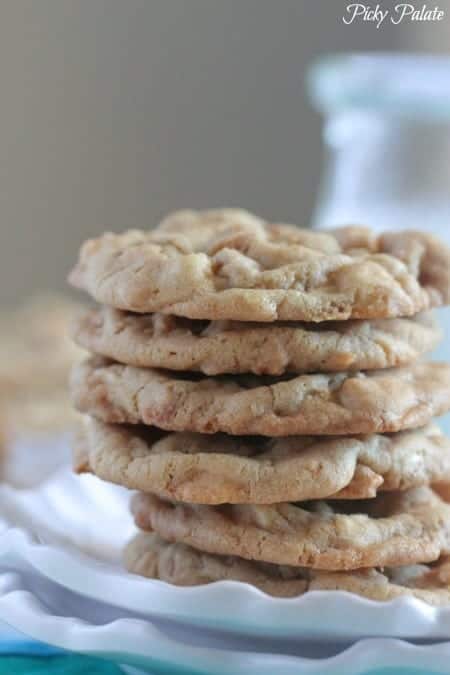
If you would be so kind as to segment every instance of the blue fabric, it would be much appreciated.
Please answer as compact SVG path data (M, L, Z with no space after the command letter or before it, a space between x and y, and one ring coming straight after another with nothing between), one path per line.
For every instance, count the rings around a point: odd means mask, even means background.
M19 634L0 639L0 675L76 675L86 673L90 675L123 675L123 671L116 665L102 660L75 654L42 643L27 639ZM450 675L450 663L448 670L444 671L403 668L374 668L360 673L360 675ZM175 671L169 666L170 658L168 654L168 664L161 664L161 670L157 669L155 673L170 672L170 675L177 675Z
M450 669L446 672L440 671L418 669L404 668L383 668L367 671L360 675L449 675Z
M122 670L117 666L105 661L67 652L56 647L32 640L2 624L0 635L0 675L46 675L76 675L84 673L95 675L123 675Z
M24 639L14 639L6 640L0 638L0 657L6 655L20 655L47 656L64 653L63 651L55 647L45 644Z
M76 675L86 673L94 675L123 675L122 670L117 666L102 660L75 654L69 653L56 647L28 639L18 633L12 632L0 638L0 675L44 675L48 674L63 675Z
M0 656L0 675L86 675L87 672L90 675L121 675L122 671L115 665L102 660L70 654L58 654L60 655L42 656L16 656L12 655Z

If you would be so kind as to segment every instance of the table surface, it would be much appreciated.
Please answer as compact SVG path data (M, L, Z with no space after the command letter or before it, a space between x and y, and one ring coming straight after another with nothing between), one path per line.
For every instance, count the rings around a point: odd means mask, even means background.
M128 668L121 668L114 664L102 660L66 652L32 640L0 622L0 675L80 675L88 673L92 675L138 675L139 670ZM359 675L450 675L450 665L446 673L429 670L402 668L390 668L372 669ZM177 675L177 673L165 671L165 675ZM161 675L156 672L152 675Z

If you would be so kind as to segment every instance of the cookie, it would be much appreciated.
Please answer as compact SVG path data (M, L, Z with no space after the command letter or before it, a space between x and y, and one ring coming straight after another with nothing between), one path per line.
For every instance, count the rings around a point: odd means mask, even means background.
M104 307L87 311L73 323L72 334L76 343L89 351L128 365L186 371L199 371L209 375L229 373L247 373L277 375L287 372L296 373L370 370L404 365L414 361L438 344L441 334L430 312L411 318L358 321L330 322L323 325L294 323L265 324L225 321L198 321L161 314L140 315Z
M74 345L68 334L68 322L81 307L63 296L49 294L36 296L16 309L0 313L0 396L4 393L5 397L10 397L21 391L43 393L52 392L57 388L67 388L67 381L70 368L85 352Z
M92 358L74 368L71 385L73 400L78 410L110 423L142 423L173 431L222 432L241 435L256 434L269 436L351 434L391 432L425 425L434 417L450 409L450 363L417 363L407 367L362 373L316 374L285 378L246 376L199 377L191 373L184 374L121 365L99 358Z
M244 211L225 209L214 211L181 211L171 214L154 231L131 230L122 234L108 233L83 245L78 262L68 279L74 286L85 290L100 303L140 313L162 312L197 319L232 319L242 321L276 321L280 320L319 321L410 316L422 310L447 303L450 298L450 250L439 240L425 233L406 231L376 235L365 227L345 227L327 232L312 231L288 225L270 224Z
M444 558L434 565L416 565L394 568L386 568L382 571L372 568L347 572L324 572L304 568L249 561L233 556L221 556L205 553L183 544L167 542L153 533L139 533L126 547L124 554L125 567L132 573L180 586L192 586L227 580L251 584L270 595L281 597L295 597L314 590L337 590L350 592L376 601L389 601L401 596L411 596L435 606L450 604L450 559Z
M189 545L202 551L279 564L338 571L367 567L398 566L431 561L450 553L450 505L442 501L430 488L422 487L406 491L384 494L372 500L360 501L316 501L298 504L205 506L164 500L152 494L138 493L132 498L132 509L137 527L144 530L153 531L165 539Z
M251 584L271 595L282 597L296 596L304 593L308 586L308 572L299 568L259 563L232 556L220 556L204 553L185 545L170 543L153 534L139 533L127 545L124 552L124 563L127 570L135 574L160 580L180 586L190 586L226 580L238 581Z
M338 590L350 592L377 601L388 601L403 596L410 596L424 601L435 606L449 605L450 601L450 559L447 555L437 562L430 565L419 564L378 570L374 568L341 573L337 572L329 573L322 572L315 574L309 585L309 590L322 590L327 591Z
M267 504L328 498L359 499L375 497L378 491L390 491L445 481L450 485L450 442L435 425L391 435L377 435L354 437L289 437L274 439L263 437L235 437L222 434L212 436L190 433L169 433L143 426L106 425L93 419L86 419L75 446L74 469L79 473L90 471L104 480L174 500L204 504L242 503Z
M72 342L68 335L68 321L80 307L64 296L48 294L34 296L18 308L0 313L0 406L2 417L2 425L9 440L14 438L19 434L60 432L73 427L77 417L69 401L68 380L71 366L86 353Z

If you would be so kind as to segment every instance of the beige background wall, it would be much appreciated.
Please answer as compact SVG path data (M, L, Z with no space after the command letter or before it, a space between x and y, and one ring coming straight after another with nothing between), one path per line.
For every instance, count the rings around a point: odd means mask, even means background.
M152 226L168 209L240 204L269 217L307 223L313 202L320 168L320 120L305 101L302 83L306 66L314 56L337 50L427 48L445 44L448 26L387 26L377 31L373 25L343 26L341 18L345 2L332 0L0 0L0 303L15 300L40 287L64 288L65 275L83 238L107 228L118 230L130 226Z

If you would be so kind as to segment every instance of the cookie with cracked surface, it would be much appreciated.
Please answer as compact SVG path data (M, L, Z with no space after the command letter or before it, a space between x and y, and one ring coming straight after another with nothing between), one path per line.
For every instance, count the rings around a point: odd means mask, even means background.
M447 555L429 565L420 564L386 568L380 570L372 568L350 572L316 573L309 586L309 590L338 590L350 592L377 601L387 601L404 596L410 596L435 606L450 605L450 559Z
M87 413L105 422L153 425L166 430L208 433L223 432L240 435L256 434L269 436L380 433L424 426L434 416L448 411L450 407L450 364L434 362L413 364L407 367L362 373L315 374L290 377L226 376L204 377L191 373L177 373L120 365L101 358L92 358L76 366L72 373L71 384L73 401L80 412Z
M245 211L233 209L208 211L181 211L171 214L153 231L130 230L122 234L107 233L82 245L78 262L68 278L73 285L86 291L100 303L140 313L160 312L198 319L231 319L243 321L273 321L284 320L315 321L409 316L428 308L448 303L450 299L450 250L440 241L429 234L407 231L376 235L365 227L344 227L326 232L313 231L288 225L270 224Z
M290 597L299 595L305 592L308 586L308 572L299 568L259 563L234 556L220 556L204 553L186 545L169 542L152 533L139 533L126 546L123 557L126 569L135 574L181 586L191 586L226 580L238 581L251 584L271 595L282 597Z
M179 501L206 504L240 503L263 504L321 499L331 496L335 499L361 499L375 497L378 491L391 491L446 481L450 485L450 441L433 425L421 429L388 435L374 435L354 437L287 437L275 439L264 437L235 437L223 434L213 436L191 433L169 433L143 426L108 425L87 417L74 448L74 468L78 473L91 472L106 481Z
M398 366L412 362L437 345L442 335L430 311L411 318L334 322L323 324L280 323L272 324L225 321L197 321L158 313L141 315L103 307L88 310L73 323L72 335L78 345L92 352L128 365L187 371L199 371L209 375L229 373L246 373L278 375L288 372L302 373L370 370Z
M170 543L151 533L139 533L127 545L124 552L124 566L132 573L180 586L194 586L226 580L248 583L255 586L269 595L280 597L295 597L314 590L337 590L350 592L377 601L388 601L403 596L411 596L435 606L450 604L450 559L444 558L432 565L415 565L393 568L386 568L382 571L372 568L347 572L324 572L303 568L250 561L234 556L222 556L204 553L184 544Z
M285 503L274 505L235 505L207 506L164 500L152 494L138 493L132 498L132 509L136 524L141 529L155 532L165 539L189 545L202 551L279 564L338 571L370 567L397 566L436 560L442 555L450 554L450 505L442 501L430 488L423 487L401 492L388 493L365 501L315 501L297 504Z

